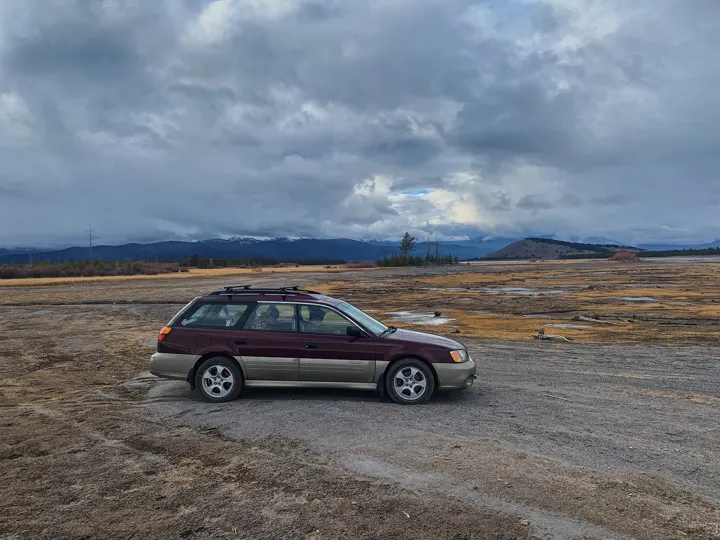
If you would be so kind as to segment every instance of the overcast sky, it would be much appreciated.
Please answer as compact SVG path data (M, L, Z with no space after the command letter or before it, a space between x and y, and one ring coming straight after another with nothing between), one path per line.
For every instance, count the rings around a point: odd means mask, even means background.
M460 236L554 233L561 235L603 235L629 242L713 240L720 234L720 0L1 0L0 5L0 245L83 243L91 223L100 243L227 235L395 238L405 231Z

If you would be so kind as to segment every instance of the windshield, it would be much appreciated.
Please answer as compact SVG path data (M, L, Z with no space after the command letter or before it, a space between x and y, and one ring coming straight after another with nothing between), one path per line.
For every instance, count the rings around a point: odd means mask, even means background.
M389 329L388 327L357 308L346 302L341 302L336 307L341 311L349 316L358 322L376 336L378 336Z

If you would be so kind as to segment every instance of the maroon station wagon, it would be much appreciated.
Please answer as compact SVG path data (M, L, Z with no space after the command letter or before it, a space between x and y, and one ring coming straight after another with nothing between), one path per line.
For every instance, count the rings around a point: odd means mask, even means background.
M187 381L206 401L225 402L237 398L245 387L317 387L379 390L386 393L398 404L424 404L436 391L466 389L472 385L476 376L476 366L464 345L448 338L385 325L348 303L322 294L293 287L274 289L253 289L249 286L232 286L195 298L174 316L158 336L157 352L151 358L149 371L158 377Z

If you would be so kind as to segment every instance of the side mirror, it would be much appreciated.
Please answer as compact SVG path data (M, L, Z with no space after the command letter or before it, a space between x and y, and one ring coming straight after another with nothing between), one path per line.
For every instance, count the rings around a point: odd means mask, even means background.
M347 336L356 338L360 338L364 336L364 334L358 327L350 325L351 326L347 326L347 328L346 332Z

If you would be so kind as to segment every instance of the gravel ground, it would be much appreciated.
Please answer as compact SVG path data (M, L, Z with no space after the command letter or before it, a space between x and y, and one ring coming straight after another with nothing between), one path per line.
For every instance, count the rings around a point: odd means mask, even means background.
M479 382L466 392L443 394L423 407L399 407L366 392L269 390L254 390L235 402L220 406L200 402L183 382L138 381L148 386L148 402L138 405L137 415L197 429L216 429L229 439L244 440L268 435L299 441L343 468L416 491L442 494L528 520L543 538L568 538L574 535L606 538L625 535L638 538L720 538L720 444L720 367L714 349L567 345L538 343L470 342L469 347L478 364Z

